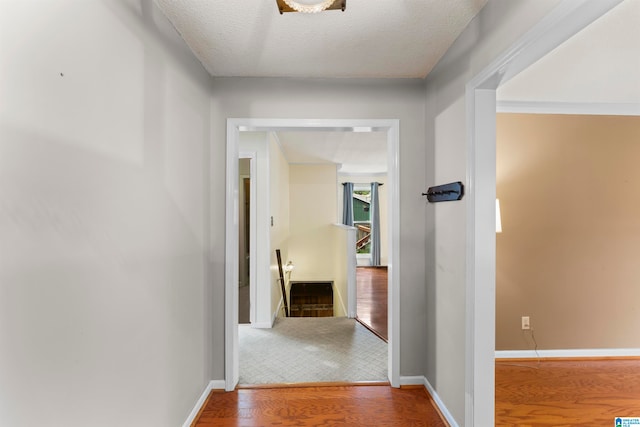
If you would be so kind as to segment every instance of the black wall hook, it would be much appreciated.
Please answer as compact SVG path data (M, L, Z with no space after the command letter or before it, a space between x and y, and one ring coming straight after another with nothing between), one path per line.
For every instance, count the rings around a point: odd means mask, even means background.
M464 187L462 182L458 182L450 183L438 186L430 187L426 193L422 193L423 196L427 196L428 201L434 203L434 202L451 201L460 200L464 195Z

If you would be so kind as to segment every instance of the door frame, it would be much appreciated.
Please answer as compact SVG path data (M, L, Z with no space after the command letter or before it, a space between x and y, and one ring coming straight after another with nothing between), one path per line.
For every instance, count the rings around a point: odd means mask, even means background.
M466 291L465 412L465 426L486 426L495 424L495 323L496 267L495 234L496 157L496 91L500 86L547 54L621 2L623 0L562 0L559 5L466 84L467 146L467 252Z
M388 378L393 387L400 387L400 345L399 334L400 330L399 311L400 292L399 269L400 252L399 247L400 221L399 184L399 120L395 119L271 119L249 118L227 118L226 178L226 226L225 247L226 251L225 274L225 390L230 391L234 390L239 380L238 306L238 220L238 178L239 136L241 131L262 131L266 132L289 131L385 131L387 135L387 154L389 195L388 212L388 221L390 245L388 257L388 314L389 330L388 353Z
M257 207L254 199L250 201L249 217L250 225L249 238L250 242L254 244L250 244L249 253L249 259L250 313L250 323L252 324L256 321L257 315L256 311L257 305L256 283L257 261L257 249L255 243L257 234ZM257 152L239 152L238 159L250 159L250 194L253 199L257 193L257 186L256 182L257 172Z

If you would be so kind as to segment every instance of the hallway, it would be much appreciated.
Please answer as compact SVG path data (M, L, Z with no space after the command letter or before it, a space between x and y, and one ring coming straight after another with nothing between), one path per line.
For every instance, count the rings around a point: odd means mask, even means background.
M249 325L239 325L239 340L240 352L239 356L240 372L239 385L338 382L388 382L388 347L386 343L355 320L344 317L297 317L295 318L277 318L273 328L253 328Z

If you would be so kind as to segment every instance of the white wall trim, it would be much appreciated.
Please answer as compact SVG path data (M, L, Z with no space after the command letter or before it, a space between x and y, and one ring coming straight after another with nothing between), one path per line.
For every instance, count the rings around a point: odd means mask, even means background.
M412 385L424 385L426 380L427 379L423 376L401 376L400 379L400 384L401 386Z
M338 171L338 175L340 178L351 177L384 177L388 176L386 171L378 172L346 172Z
M494 424L495 318L495 193L496 181L495 158L495 118L496 106L495 89L548 53L622 1L618 0L563 0L553 10L466 84L467 138L467 239L465 369L465 425L482 427Z
M250 309L250 323L256 322L257 316L257 264L257 249L255 244L251 244L249 250L250 258L249 263ZM257 152L251 151L249 152L239 152L239 158L250 159L250 193L254 198L257 193ZM250 237L249 235L250 242L256 242L257 232L257 204L254 200L250 205L250 220Z
M640 103L597 103L551 102L526 101L497 101L497 113L516 113L539 114L567 114L590 115L638 116L640 115Z
M210 391L213 390L224 390L225 386L225 381L223 380L214 380L210 381L210 387L211 385Z
M355 318L357 315L357 260L355 255L352 251L347 260L347 301L348 307L346 313L348 318ZM357 237L355 227L350 227L347 238L347 246L355 249Z
M257 329L268 329L272 328L273 324L270 322L255 322L251 324L251 327ZM274 322L275 320L275 316L273 316Z
M278 316L278 315L283 308L284 301L282 297L282 295L279 300L279 302L276 309L272 314L272 325L274 324ZM287 290L286 287L285 290Z
M346 230L357 230L357 228L353 226L350 226L339 223L333 223L332 225L339 228Z
M225 378L225 391L233 391L239 379L238 320L238 289L239 261L238 257L239 245L237 237L239 233L238 214L238 190L237 186L239 147L239 129L236 123L228 119L227 123L226 172L226 178L225 253Z
M187 418L183 424L183 427L190 427L195 420L195 419L206 400L212 390L225 390L225 380L211 380L207 385Z
M640 357L640 348L612 348L610 349L565 349L543 350L533 351L535 350L511 350L495 351L495 359L517 359L548 358L596 358L619 357Z
M451 427L459 427L459 426L450 412L444 403L441 399L436 391L429 382L425 376L403 376L400 380L401 385L423 385L427 390L433 400L437 406L439 410Z
M274 132L282 130L329 131L360 131L364 129L372 131L386 131L387 137L388 181L390 196L388 207L390 246L388 266L389 271L388 304L390 326L389 331L389 341L388 374L391 385L397 388L400 384L400 284L399 269L400 247L399 158L399 128L400 124L398 119L277 119L227 118L226 180L225 297L225 388L228 392L234 389L239 379L238 320L238 292L237 285L238 267L238 229L237 214L238 204L237 195L238 143L240 131L255 131Z

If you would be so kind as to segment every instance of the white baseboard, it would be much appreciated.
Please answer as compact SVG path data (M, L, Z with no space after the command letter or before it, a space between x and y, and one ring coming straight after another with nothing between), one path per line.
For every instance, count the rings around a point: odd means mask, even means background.
M282 297L281 296L279 302L275 311L272 315L272 324L274 324L277 317L278 317L278 313L280 313L284 306L284 302Z
M640 357L640 348L634 348L632 349L569 349L547 350L540 350L536 351L532 350L495 351L495 359L518 359L543 358L578 358L582 357L586 358L593 357Z
M339 302L339 306L341 307L345 317L348 317L348 312L346 308L341 294L338 289L334 281L333 286L333 290L334 296L337 295ZM334 309L334 316L336 316L335 311L335 306Z
M211 391L216 389L225 390L225 380L211 380L207 385L204 390L188 417L183 424L183 427L190 427L201 408L204 404Z
M431 397L446 420L451 427L459 427L458 423L457 423L452 415L444 403L440 398L436 391L431 385L425 376L400 376L400 385L423 385L427 390Z
M211 386L210 390L224 390L225 388L226 383L225 380L213 380L209 382Z
M272 328L272 323L270 322L255 322L251 324L252 329L253 328L260 329L267 329Z

